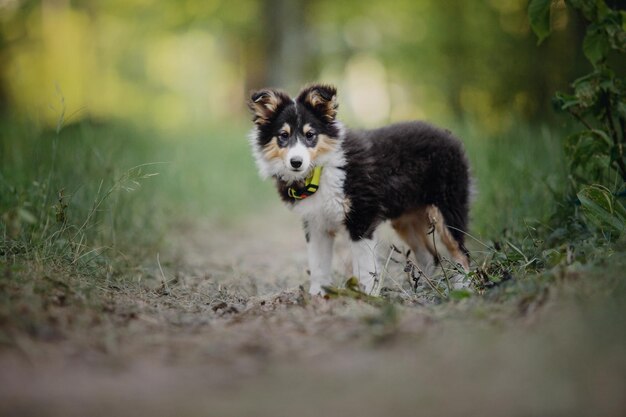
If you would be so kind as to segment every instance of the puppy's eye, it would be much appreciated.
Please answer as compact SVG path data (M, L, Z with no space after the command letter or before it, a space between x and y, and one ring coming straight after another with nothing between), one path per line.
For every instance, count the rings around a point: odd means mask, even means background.
M287 140L289 138L289 134L287 132L284 131L280 132L279 137L279 138L283 140Z
M311 131L309 131L305 133L306 140L307 139L311 139L315 137L315 132Z

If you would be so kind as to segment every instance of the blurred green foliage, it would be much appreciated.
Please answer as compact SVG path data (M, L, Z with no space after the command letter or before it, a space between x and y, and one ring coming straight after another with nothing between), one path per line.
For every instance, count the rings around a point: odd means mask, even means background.
M235 223L242 215L272 210L286 210L275 197L272 183L259 180L245 137L245 130L222 130L218 127L209 128L203 135L187 134L173 142L161 133L134 128L123 124L100 124L85 121L61 128L60 132L37 129L31 124L3 123L0 129L0 233L4 238L0 253L30 255L40 258L98 261L98 256L79 258L87 253L114 255L119 252L144 256L157 248L175 225L185 221L208 217L214 221ZM546 221L554 206L554 194L561 192L566 182L562 153L558 135L546 129L534 129L521 123L506 135L488 137L473 125L463 124L451 129L464 139L479 192L473 207L471 232L481 239L509 230L522 231Z
M214 221L232 222L255 206L258 210L265 205L272 194L271 184L262 183L259 179L242 130L224 131L213 129L208 137L187 136L174 143L156 132L134 128L126 124L101 124L85 121L55 131L37 129L32 124L0 123L0 257L20 256L54 262L63 260L76 265L91 266L110 259L127 260L129 256L152 256L174 226L200 216Z
M619 236L624 230L626 209L615 196L624 194L626 183L626 80L615 65L626 58L626 12L615 7L603 0L565 0L566 5L582 15L587 22L585 35L580 47L593 67L593 71L575 80L572 84L573 92L569 94L558 92L553 100L557 109L568 113L585 128L567 137L565 149L567 154L572 189L581 205L583 217L599 231L610 236L612 232ZM531 0L529 7L529 18L540 43L551 34L552 3L544 0ZM600 183L595 185L589 186L590 183Z
M248 90L270 84L295 92L304 82L316 80L338 84L345 118L359 124L378 124L402 119L425 118L441 123L461 118L473 121L488 133L505 132L518 120L533 121L550 119L549 96L586 70L582 53L568 46L582 35L579 19L557 1L553 11L553 36L537 50L526 15L527 0L438 1L434 0L363 1L293 0L192 0L157 2L146 0L96 2L75 0L5 0L0 3L0 100L6 113L17 113L53 125L59 117L57 90L63 91L70 121L87 117L99 119L119 118L170 132L191 127L205 128L212 121L237 120L246 113L242 102Z
M616 56L623 61L626 51L626 12L609 7L604 0L593 1L585 0L567 0L566 4L574 10L580 12L588 22L585 35L581 47L586 57L593 66L592 72L572 82L573 94L557 93L554 102L557 108L567 112L583 125L586 129L568 138L566 150L570 159L570 170L578 182L595 181L611 184L614 180L611 168L621 176L622 182L626 181L626 154L624 150L626 143L626 81L613 67L609 59ZM532 0L529 9L529 17L540 42L550 35L550 28L551 3L544 0Z

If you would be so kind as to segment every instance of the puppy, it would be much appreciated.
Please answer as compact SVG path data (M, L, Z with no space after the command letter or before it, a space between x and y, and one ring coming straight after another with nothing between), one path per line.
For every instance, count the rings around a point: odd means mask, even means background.
M252 93L248 102L255 126L250 136L250 143L261 177L274 179L280 196L287 206L302 217L308 251L311 294L323 294L323 286L330 285L333 241L337 231L347 230L351 241L353 272L365 292L372 293L381 271L376 259L374 233L382 222L389 220L397 233L410 247L420 265L424 267L438 263L438 255L430 234L434 228L454 262L469 271L468 253L464 245L464 232L467 228L470 190L469 166L460 141L449 132L418 121L394 124L379 129L358 131L346 129L336 118L338 105L336 88L328 85L312 85L303 89L294 100L280 90L265 89Z

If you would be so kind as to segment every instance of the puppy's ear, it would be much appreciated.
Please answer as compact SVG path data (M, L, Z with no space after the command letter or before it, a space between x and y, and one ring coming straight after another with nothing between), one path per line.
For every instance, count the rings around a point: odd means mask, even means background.
M285 93L277 90L267 89L263 89L252 93L247 103L253 115L253 120L256 125L261 126L268 124L283 106L291 100L289 96Z
M297 101L307 106L322 118L329 122L333 122L336 117L338 105L337 98L337 91L334 86L317 84L303 89L298 96Z

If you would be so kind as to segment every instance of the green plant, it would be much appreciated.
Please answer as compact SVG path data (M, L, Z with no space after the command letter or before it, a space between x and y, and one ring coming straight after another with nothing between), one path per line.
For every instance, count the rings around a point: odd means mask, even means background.
M569 161L571 175L576 183L601 182L610 183L612 169L620 175L623 181L626 181L625 129L626 125L626 83L611 66L610 56L626 53L626 12L610 8L604 0L564 0L568 7L582 14L587 23L586 32L582 45L582 49L586 57L593 66L592 72L572 82L573 91L569 93L558 92L554 99L555 108L570 114L586 128L572 135L567 139L565 148ZM552 0L530 0L528 11L531 26L541 42L548 37L551 31L550 18Z
M619 203L608 189L604 187L596 185L584 187L577 195L583 209L583 213L587 219L602 230L611 231L620 234L626 231L626 209Z
M581 46L584 54L593 67L593 71L575 80L572 84L573 92L557 92L553 100L556 109L568 113L585 128L569 136L565 142L565 153L567 158L570 177L571 194L576 194L575 201L581 205L579 218L594 230L599 231L611 240L612 236L618 236L623 233L625 224L624 207L615 196L623 193L626 182L626 82L612 67L611 58L622 58L626 50L626 12L609 7L604 0L564 0L567 6L581 14L587 23L585 36ZM539 39L539 44L551 34L550 19L553 0L530 0L528 13L531 26ZM571 212L558 217L572 219Z
M41 130L31 125L1 121L0 148L5 151L0 157L0 260L12 264L32 262L43 267L61 267L75 272L102 271L102 266L110 264L111 258L120 258L116 255L128 245L120 246L118 237L120 230L130 235L137 215L130 213L136 204L137 197L125 196L139 187L139 183L154 175L151 164L138 164L133 160L121 160L117 151L106 150L102 153L100 142L115 134L110 128L104 135L78 125L64 127L61 116L54 131ZM133 166L130 170L122 166Z

